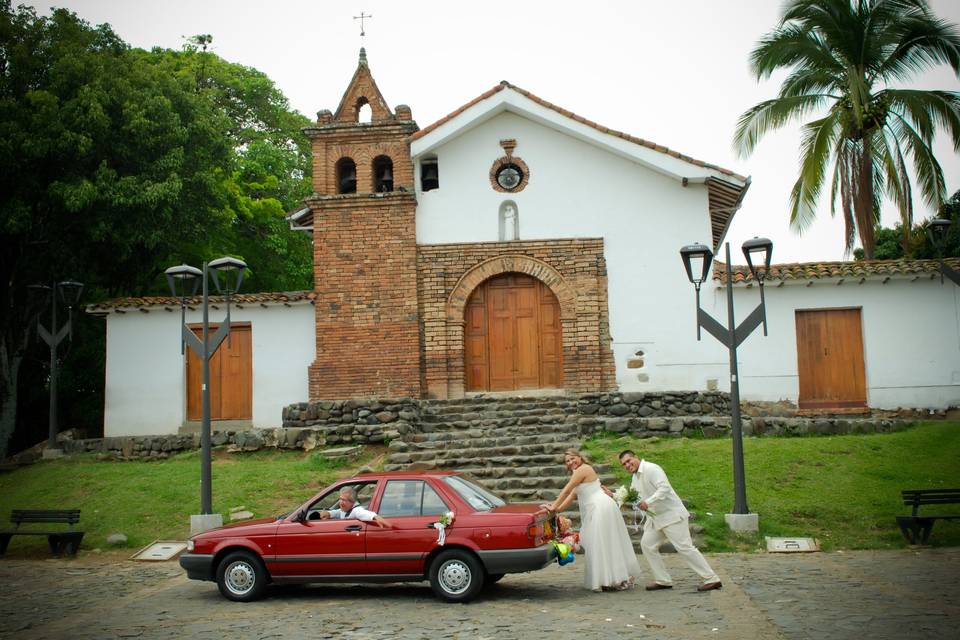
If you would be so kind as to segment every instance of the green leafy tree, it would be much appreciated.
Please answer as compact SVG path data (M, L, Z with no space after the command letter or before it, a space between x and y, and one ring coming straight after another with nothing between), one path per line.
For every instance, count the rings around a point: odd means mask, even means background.
M25 7L11 8L9 0L0 0L0 306L0 458L16 423L19 376L43 302L30 299L26 285L78 278L87 284L88 300L119 294L137 295L153 290L157 281L154 266L164 257L174 255L183 239L231 225L225 211L224 167L229 167L233 148L223 133L230 125L225 116L195 92L192 85L169 75L133 52L106 24L94 28L66 10L55 10L48 19ZM43 388L44 378L30 386Z
M960 74L960 35L955 25L933 16L925 0L790 0L786 5L779 25L761 40L751 55L751 66L759 81L782 69L790 71L776 98L759 103L740 116L733 143L742 156L749 156L765 133L817 113L819 117L802 125L800 174L790 194L790 224L800 232L811 223L829 170L831 214L839 201L845 223L845 242L849 251L858 235L867 259L875 256L875 230L884 193L897 205L904 230L912 228L912 187L907 168L912 164L925 203L934 210L944 202L946 190L941 168L933 154L932 143L937 128L946 129L956 149L960 151L960 94L951 91L898 89L892 86L925 69L944 63Z
M932 259L940 257L927 232L927 223L914 225L908 234L903 233L902 225L898 224L891 228L877 228L875 259L899 259L903 258ZM960 190L958 190L940 207L937 217L950 220L952 224L948 231L943 250L943 257L960 257ZM864 259L863 249L857 249L854 253L856 260Z
M312 250L309 236L301 232L292 232L285 220L286 214L298 206L310 192L311 149L302 129L310 124L307 118L291 109L286 98L266 75L255 69L226 61L205 49L214 41L211 35L203 34L190 38L182 51L156 49L144 54L152 64L171 75L194 83L198 94L216 107L229 123L226 133L234 152L229 169L224 173L221 185L227 197L225 215L232 221L227 232L216 237L205 236L178 258L198 262L202 259L227 254L243 258L250 267L244 287L248 291L306 289L312 285Z

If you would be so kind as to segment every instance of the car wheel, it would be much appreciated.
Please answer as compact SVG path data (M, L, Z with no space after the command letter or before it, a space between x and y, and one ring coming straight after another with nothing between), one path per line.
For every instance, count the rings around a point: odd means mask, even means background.
M438 554L430 565L430 583L435 594L440 598L449 602L466 602L474 598L483 587L485 572L476 557L471 553L460 550L452 549Z
M224 557L217 569L217 583L221 594L227 599L240 602L247 602L255 600L263 595L267 581L267 571L259 557L252 553L242 551L231 553Z

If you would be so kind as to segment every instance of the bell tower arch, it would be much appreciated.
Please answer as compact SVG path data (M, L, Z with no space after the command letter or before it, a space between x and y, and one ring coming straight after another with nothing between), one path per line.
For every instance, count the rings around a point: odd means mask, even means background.
M418 130L408 106L399 105L392 112L379 90L369 69L365 50L361 48L358 66L335 112L320 110L315 125L303 130L312 142L314 194L306 200L312 219L314 247L316 359L309 369L310 400L361 397L420 397L419 332L417 297L414 172L407 138ZM369 106L370 122L361 122L361 108Z

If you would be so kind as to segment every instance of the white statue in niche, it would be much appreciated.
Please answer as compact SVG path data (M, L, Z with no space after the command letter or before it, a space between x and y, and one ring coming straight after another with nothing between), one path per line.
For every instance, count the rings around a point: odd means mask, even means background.
M519 216L517 207L515 203L511 201L507 201L502 204L500 208L499 223L499 240L504 241L515 240L519 239L518 226L518 222Z

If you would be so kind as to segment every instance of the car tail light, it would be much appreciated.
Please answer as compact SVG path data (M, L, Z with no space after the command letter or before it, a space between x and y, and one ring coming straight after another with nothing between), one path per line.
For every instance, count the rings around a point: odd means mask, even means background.
M541 521L531 524L528 528L528 537L530 537L534 544L538 546L543 543L544 537L544 523Z

